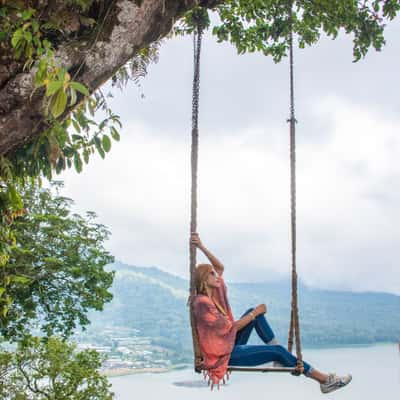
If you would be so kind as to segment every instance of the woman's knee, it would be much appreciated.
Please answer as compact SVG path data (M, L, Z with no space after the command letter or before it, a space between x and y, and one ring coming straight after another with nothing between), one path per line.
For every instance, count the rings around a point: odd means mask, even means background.
M244 312L241 317L242 318L251 312L254 311L254 308L250 308Z

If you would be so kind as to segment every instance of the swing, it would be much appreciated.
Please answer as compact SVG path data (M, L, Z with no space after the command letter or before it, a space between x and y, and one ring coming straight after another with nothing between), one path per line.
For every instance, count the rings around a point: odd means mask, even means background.
M294 79L293 56L293 31L290 25L289 37L290 95L290 116L287 121L290 126L290 168L291 178L290 182L291 188L291 283L292 289L290 326L288 340L288 350L292 353L294 337L295 338L296 352L298 362L296 367L252 367L228 366L228 371L253 372L289 372L295 375L300 375L303 369L298 308L297 283L296 260L296 180L295 127L296 123L294 105ZM193 34L194 66L192 93L191 170L191 206L190 229L191 233L197 232L197 180L198 158L198 145L199 131L198 126L199 104L200 74L200 59L203 29L200 22L198 22ZM195 281L196 255L196 247L191 242L190 247L190 295L188 301L194 353L194 371L202 373L202 357L199 345L193 308L193 300L196 295ZM290 4L288 15L290 23L292 23L292 4Z

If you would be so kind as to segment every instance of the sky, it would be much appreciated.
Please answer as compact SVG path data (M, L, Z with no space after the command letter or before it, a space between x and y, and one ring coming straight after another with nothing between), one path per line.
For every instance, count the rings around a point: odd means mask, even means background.
M297 132L297 220L298 274L303 283L315 287L339 290L400 292L400 274L398 266L400 242L400 169L398 158L400 154L398 80L400 22L394 22L387 28L385 49L378 53L373 50L361 62L353 63L351 38L343 35L334 41L324 38L312 48L295 51L295 77ZM198 231L204 244L225 263L225 280L239 282L267 281L288 278L290 271L289 129L286 121L289 113L289 74L287 60L275 65L271 59L258 54L237 55L235 48L227 43L219 43L210 35L206 35L203 44L201 67ZM166 39L161 46L158 63L152 64L140 87L130 83L122 92L115 88L111 105L123 123L120 143L115 143L105 159L93 158L81 174L69 170L59 177L66 183L63 194L75 200L75 211L94 210L98 215L98 220L111 230L112 235L106 246L118 261L139 266L154 266L183 277L188 277L188 254L190 206L190 164L192 41L190 37ZM198 255L198 261L205 261L204 256Z

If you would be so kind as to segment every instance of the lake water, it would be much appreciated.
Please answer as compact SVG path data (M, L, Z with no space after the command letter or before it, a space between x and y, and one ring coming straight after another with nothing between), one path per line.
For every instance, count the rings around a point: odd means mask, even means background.
M397 344L366 347L325 349L303 349L303 357L315 367L325 372L352 373L354 379L347 387L326 395L322 395L316 382L302 376L294 377L289 374L269 373L271 374L239 372L233 373L228 383L219 390L211 392L202 380L200 375L195 373L190 369L158 374L147 373L111 378L116 400L152 399L173 400L204 400L204 396L221 400L231 400L242 399L247 396L249 400L255 399L292 400L304 399L309 400L319 399L323 396L345 400L381 400L400 400L400 356Z

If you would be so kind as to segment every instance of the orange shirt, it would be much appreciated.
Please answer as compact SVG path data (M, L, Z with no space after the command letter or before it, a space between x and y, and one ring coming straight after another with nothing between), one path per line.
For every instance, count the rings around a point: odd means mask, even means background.
M220 288L215 290L214 295L214 301L205 295L197 295L194 300L193 307L199 341L200 349L202 353L204 366L213 382L217 383L225 377L230 356L234 346L236 334L233 316L227 298L226 287L221 276L220 281L221 283ZM222 307L221 311L218 309Z

